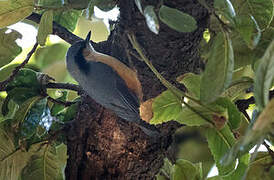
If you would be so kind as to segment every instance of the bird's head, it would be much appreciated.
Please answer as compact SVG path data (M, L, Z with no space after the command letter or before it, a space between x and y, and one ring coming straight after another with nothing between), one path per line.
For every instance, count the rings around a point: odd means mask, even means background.
M67 60L74 59L77 57L82 56L80 55L84 56L90 53L93 53L95 51L90 42L91 32L91 30L87 35L85 39L86 40L82 40L75 43L68 49L67 56Z

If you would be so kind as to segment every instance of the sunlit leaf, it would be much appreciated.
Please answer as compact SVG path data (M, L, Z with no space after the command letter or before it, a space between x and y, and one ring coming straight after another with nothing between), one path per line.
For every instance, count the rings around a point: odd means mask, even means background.
M202 102L207 103L212 102L228 88L231 82L234 66L234 58L233 49L230 38L229 38L228 34L224 32L225 33L219 33L215 38L211 39L213 42L213 46L204 72L202 76L200 94L201 98L200 98Z
M6 1L4 0L0 1L0 28L2 28L8 26L17 22L23 19L31 14L33 10L33 0L8 0Z
M146 6L144 10L144 14L148 28L154 33L157 34L159 33L159 22L157 17L154 11L154 7L152 6Z
M171 28L177 31L182 32L191 32L195 30L197 28L197 24L195 19L191 16L176 9L168 7L164 5L162 5L159 11L159 16L160 20L166 24Z
M154 124L158 124L164 122L165 122L176 119L181 111L182 111L182 106L179 100L178 99L171 91L168 90L164 92L155 99L153 103L153 112L154 114L153 119L151 119L150 123Z
M213 113L207 109L206 109L202 107L193 107L195 111L195 112L192 110L186 107L184 107L179 113L175 120L180 123L183 124L190 126L198 126L208 124L208 123L204 118L204 117L211 121L212 121L212 117Z
M51 115L54 116L55 116L61 111L65 108L64 106L56 103L52 106L51 111ZM62 94L62 96L57 99L64 102L68 99L67 98L68 92L67 91L63 91Z
M255 77L254 88L254 95L256 103L256 104L259 108L261 110L265 107L269 100L268 101L269 95L269 91L272 85L274 78L274 60L273 62L274 56L274 39L272 42L266 50L264 55L260 61L260 63L256 71Z
M12 61L15 57L21 53L22 49L21 47L17 45L16 40L17 39L22 37L22 35L18 32L15 30L4 28L2 29L0 29L0 68L5 65ZM7 33L5 32L10 31L12 32ZM0 3L1 5L1 1Z
M46 41L47 36L52 33L53 29L53 11L51 10L47 11L45 11L42 16L39 24L38 32L37 37L37 42L40 44L38 45L44 46Z

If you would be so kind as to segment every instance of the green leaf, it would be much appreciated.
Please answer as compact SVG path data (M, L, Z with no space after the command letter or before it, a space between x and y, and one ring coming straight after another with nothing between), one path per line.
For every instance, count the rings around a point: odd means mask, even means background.
M20 176L21 171L27 163L28 160L30 156L30 154L20 149L16 149L15 145L14 144L14 138L12 134L6 129L8 129L3 122L1 123L0 124L0 170L1 168L0 175L0 180L7 180L18 179Z
M72 32L73 32L76 27L77 21L78 23L78 19L80 16L82 11L76 10L71 10L67 11L54 11L54 18L53 16L54 21L58 23L66 28Z
M45 11L42 16L39 24L38 32L37 37L37 41L39 45L44 46L46 42L46 39L48 35L52 34L53 28L53 11L51 10L47 11Z
M5 65L9 63L18 55L22 52L22 48L16 44L15 40L22 37L22 35L18 32L15 30L4 28L2 29L0 29L0 68ZM8 30L12 32L6 33ZM1 1L0 3L1 5Z
M235 17L236 24L236 28L239 33L246 43L247 45L250 49L254 49L258 44L261 37L261 31L256 21L253 16L249 15L250 16L246 15L244 16L240 16L236 18Z
M253 64L260 59L263 55L265 51L273 39L274 35L274 29L270 28L269 28L264 31L262 31L262 34L260 40L258 44L254 49L250 49L246 44L246 43L243 39L239 34L240 33L231 33L231 37L233 46L235 62L235 69L237 69L243 67L247 65Z
M43 97L38 96L34 96L36 97L33 97L27 100L20 106L19 107L18 111L16 111L14 118L12 123L15 124L16 129L21 123L23 123L24 120L32 106Z
M0 1L0 28L2 28L8 26L17 22L23 19L31 14L33 10L33 0L11 0L7 1Z
M154 100L152 106L154 115L150 122L150 123L155 124L157 124L165 122L176 119L181 111L182 111L182 105L178 99L171 91L167 90L168 91L165 91Z
M51 115L54 116L55 116L61 111L65 108L64 106L56 103L52 106L51 111ZM62 91L62 96L57 99L58 100L65 102L67 99L68 92L66 91Z
M264 56L263 56L257 69L255 74L254 87L254 95L256 104L259 108L259 110L261 110L265 107L269 100L269 91L272 85L274 78L274 60L273 62L274 56L274 40L273 40L265 52Z
M32 97L36 96L41 93L37 92L39 91L33 91L32 89L28 88L13 88L12 90L8 91L8 93L4 101L2 108L2 112L5 117L7 115L10 110L14 110L9 108L8 107L10 103L10 100L12 100L12 102L18 104L16 105L20 105L28 99Z
M272 163L272 168L273 166L273 160L270 155L266 152L258 152L257 156L253 162L251 163L247 173L246 179L249 180L263 179L264 180L272 180L273 178L270 173L268 169L270 169Z
M39 136L43 135L50 125L51 125L52 121L52 117L50 116L50 112L48 107L47 104L47 99L44 98L36 102L31 108L26 116L24 121L22 123L20 131L20 136L24 138L28 139L34 135L37 131ZM43 131L39 130L39 133L38 130L39 127L43 128Z
M178 116L175 120L180 123L189 126L199 126L204 125L209 123L203 118L204 117L208 119L208 120L212 120L212 118L213 112L206 109L202 107L193 107L195 110L195 112L190 109L186 107L185 107L180 111ZM202 118L199 114L201 114L203 117ZM198 114L196 113L200 113Z
M63 179L62 170L58 163L58 158L56 153L56 149L53 147L48 145L44 149L43 147L44 153L41 155L33 155L28 163L28 164L23 170L21 179L24 180L34 179L55 180Z
M217 166L219 173L220 176L226 175L233 171L235 166L235 162L231 162L230 164L226 165L222 162L221 161L223 157L229 150L234 144L236 140L235 139L230 129L226 124L225 127L223 129L219 130L214 129L212 128L208 128L206 134L206 136L210 150L213 156Z
M189 161L182 159L178 159L174 165L173 166L172 180L191 180L200 179L200 174L199 170L196 165L192 163Z
M179 32L191 32L197 29L197 24L195 19L191 16L176 9L168 7L164 5L162 5L159 11L159 16L160 20L171 28Z
M178 81L183 84L185 85L183 86L185 86L187 90L187 94L188 94L193 97L199 99L200 99L200 89L201 79L201 75L199 75L191 73L186 73L183 75L176 79L178 80L176 81Z
M223 97L219 98L218 98L215 103L227 109L228 111L228 118L229 116L228 123L229 127L233 130L238 129L240 127L241 123L241 114L236 106L231 100L227 98L221 98Z
M19 70L19 71L15 77L13 81L8 84L6 89L9 91L14 88L18 87L22 88L23 87L32 89L36 89L36 90L40 89L40 84L37 78L37 73L31 69L23 68Z
M224 92L226 88L228 88L231 82L234 66L234 60L233 49L230 38L227 33L223 32L218 34L217 36L212 39L213 45L205 70L202 76L201 83L201 90L200 94L201 98L200 98L203 103L208 103L212 102L217 99L219 95L220 95Z
M231 83L230 87L225 90L222 94L222 96L227 97L233 101L234 100L239 96L244 93L246 89L250 88L253 83L253 79L252 79L248 77L244 77L239 80L237 80Z
M61 144L57 146L56 147L56 154L58 158L58 165L61 169L61 171L63 175L63 179L65 179L64 173L67 162L68 157L67 152L67 147L66 145L62 143L63 144Z
M254 17L260 28L262 30L266 29L270 24L272 20L274 15L273 0L236 0L238 1L233 1L234 6L239 15L246 15L250 14Z
M152 6L146 6L144 10L144 14L146 21L147 25L150 30L151 31L156 34L160 33L159 32L159 22L157 17L154 11L154 7Z
M221 14L228 20L232 23L234 23L234 19L236 15L236 13L232 4L230 1L231 0L214 0L214 7L217 12L217 14Z

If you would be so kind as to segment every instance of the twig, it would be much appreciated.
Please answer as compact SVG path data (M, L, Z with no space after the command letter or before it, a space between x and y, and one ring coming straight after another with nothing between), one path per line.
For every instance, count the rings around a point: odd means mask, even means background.
M64 83L48 83L47 85L46 83L46 88L59 89L66 89L76 91L79 93L82 93L83 91L83 89L79 86L74 84Z
M53 97L48 96L47 99L52 102L55 103L62 105L66 107L67 107L77 102L66 101L62 101L57 99L51 98Z
M27 56L23 62L13 70L12 74L8 77L9 78L1 82L0 83L0 91L3 91L6 87L8 83L12 81L17 74L21 68L22 68L27 64L29 60L36 50L36 49L38 45L38 43L36 43L31 50L27 55Z

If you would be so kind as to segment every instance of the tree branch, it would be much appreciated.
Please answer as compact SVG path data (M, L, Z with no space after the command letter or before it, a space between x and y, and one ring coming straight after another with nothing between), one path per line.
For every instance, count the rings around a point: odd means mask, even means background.
M9 78L1 82L0 83L0 91L4 91L8 83L12 81L17 74L21 68L22 68L27 64L29 60L36 50L36 49L38 45L38 43L35 43L35 44L31 50L27 55L27 56L23 62L13 70L12 74L8 77Z
M46 83L46 88L61 89L66 89L76 91L79 93L82 93L83 91L83 89L79 86L74 84L66 83L48 83L47 85Z

